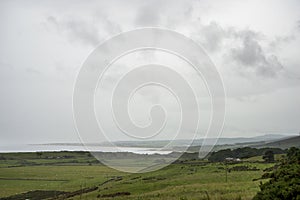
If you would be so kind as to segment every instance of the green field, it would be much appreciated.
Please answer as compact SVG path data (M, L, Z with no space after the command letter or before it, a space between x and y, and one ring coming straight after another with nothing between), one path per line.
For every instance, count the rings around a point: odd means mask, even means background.
M41 194L45 191L50 191L54 192L49 199L56 197L62 197L59 199L169 199L251 199L259 189L260 180L252 181L261 177L264 169L275 165L255 161L255 159L239 163L233 163L226 166L222 163L211 163L199 160L185 161L172 164L160 170L153 172L138 174L130 174L117 171L102 165L87 153L83 152L54 152L41 155L34 153L29 153L1 154L0 166L0 198L11 196L11 199L24 199L24 196L12 196L18 194L25 193L29 191L39 191L34 196ZM79 191L83 191L69 198L67 196L63 197L58 195L60 191L70 192ZM84 191L89 188L94 188L93 191ZM227 175L227 182L226 179L226 167L229 169Z

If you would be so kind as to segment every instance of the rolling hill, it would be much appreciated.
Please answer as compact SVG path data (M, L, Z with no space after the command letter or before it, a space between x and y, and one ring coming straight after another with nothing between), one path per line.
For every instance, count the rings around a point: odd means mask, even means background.
M291 137L278 140L271 142L269 142L264 144L254 145L250 147L260 148L267 147L277 148L286 149L292 147L300 147L300 136L294 136L296 137Z

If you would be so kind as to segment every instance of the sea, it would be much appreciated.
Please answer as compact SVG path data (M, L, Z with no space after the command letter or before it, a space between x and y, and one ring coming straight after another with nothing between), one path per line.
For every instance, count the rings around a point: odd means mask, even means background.
M29 152L62 151L88 151L109 152L130 152L138 154L168 154L172 152L172 151L167 150L163 150L159 148L134 147L123 147L101 146L91 146L77 145L79 144L73 145L69 144L65 145L59 144L50 144L52 145L46 144L0 144L0 152L4 152L8 153L9 152Z

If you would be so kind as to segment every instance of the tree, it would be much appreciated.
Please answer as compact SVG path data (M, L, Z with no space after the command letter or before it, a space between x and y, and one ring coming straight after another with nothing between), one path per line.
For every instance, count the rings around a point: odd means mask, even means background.
M208 158L209 161L212 162L221 162L225 160L225 158L230 157L234 156L233 155L232 151L230 150L232 149L223 149L225 150L221 150L217 152L212 152L210 156Z
M40 158L41 158L43 153L41 152L36 152L36 155Z
M272 150L268 150L268 152L267 150L263 156L263 158L265 161L266 162L271 163L269 162L274 162L275 158L274 160L274 152Z

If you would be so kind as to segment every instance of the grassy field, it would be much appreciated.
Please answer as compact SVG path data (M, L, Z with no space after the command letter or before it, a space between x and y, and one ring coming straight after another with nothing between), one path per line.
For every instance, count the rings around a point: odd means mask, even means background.
M255 161L255 159L245 162L230 164L226 166L222 163L209 163L205 161L188 161L180 163L172 164L158 171L140 174L132 174L120 172L109 168L97 162L87 153L75 153L65 152L63 153L43 153L43 155L38 155L33 153L15 154L1 154L0 167L0 198L6 197L30 191L44 190L58 192L61 191L69 192L78 191L83 191L87 188L94 188L93 191L77 193L69 198L65 196L63 199L161 199L251 199L259 189L260 180L252 181L261 177L264 169L275 165ZM229 168L226 179L226 168ZM10 199L19 199L15 197Z

